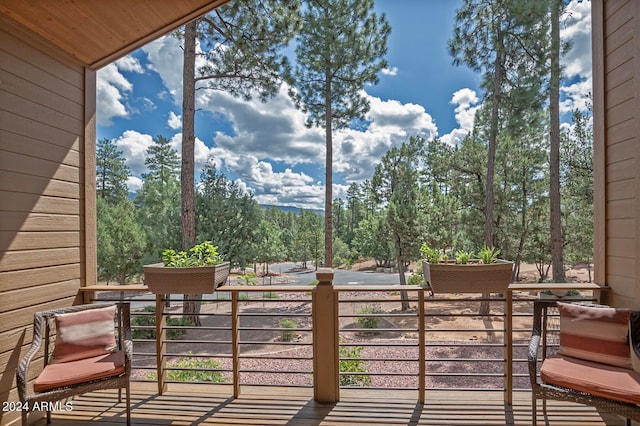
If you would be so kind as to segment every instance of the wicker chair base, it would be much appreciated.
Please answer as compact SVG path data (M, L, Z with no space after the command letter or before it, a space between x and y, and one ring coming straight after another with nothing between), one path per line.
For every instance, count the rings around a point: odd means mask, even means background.
M540 399L543 403L547 400L555 400L571 402L582 404L593 407L600 411L616 414L630 420L640 421L640 407L634 404L617 401L596 396L589 394L576 391L572 389L567 389L542 383L538 383L532 390L532 424L537 425L537 400Z
M121 402L121 390L125 388L126 398L126 411L127 425L130 425L130 379L132 348L130 318L130 308L128 303L118 303L116 323L118 348L125 351L125 372L118 376L114 376L53 389L42 392L34 392L28 384L30 362L37 353L41 353L44 345L44 356L49 360L50 350L48 343L50 339L50 331L49 323L55 314L62 313L78 312L90 309L95 309L108 306L104 304L80 305L51 311L37 312L34 316L34 337L31 348L22 359L16 373L16 378L19 397L25 409L22 410L22 426L28 426L28 413L45 402L55 402L67 399L73 396L93 391L107 389L119 389L119 395L118 402ZM47 424L51 424L51 412L47 410Z
M627 425L632 420L640 421L640 406L633 404L600 397L590 394L541 382L538 375L538 349L542 347L543 351L549 349L543 340L547 330L545 320L549 319L548 310L557 307L557 301L540 299L534 302L533 332L529 344L528 365L530 381L532 392L532 425L537 425L537 400L541 398L546 409L546 399L573 402L590 406L602 411L618 415L627 419ZM632 312L631 329L631 335L640 334L640 317ZM547 355L543 353L543 359Z

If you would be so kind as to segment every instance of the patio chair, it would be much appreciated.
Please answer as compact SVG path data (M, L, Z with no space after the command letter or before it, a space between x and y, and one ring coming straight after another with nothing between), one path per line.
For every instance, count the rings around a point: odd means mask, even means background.
M617 309L602 305L560 303L555 300L536 300L534 304L533 331L529 346L528 362L532 396L532 425L537 424L537 400L542 398L544 415L547 411L546 399L575 402L591 406L601 411L615 414L627 419L627 426L633 420L640 421L640 343L640 313L626 309Z
M130 308L128 303L79 305L55 310L34 313L34 335L30 349L22 359L17 370L17 387L20 400L26 409L22 411L22 425L27 426L27 412L47 408L47 424L51 423L51 408L56 402L91 391L106 389L118 389L118 402L121 402L122 387L126 389L126 407L127 425L130 425L130 389L129 380L131 368L132 346L130 320ZM37 368L34 361L40 354L44 354L44 368L38 373L32 387L28 385L29 378L37 375L29 370Z

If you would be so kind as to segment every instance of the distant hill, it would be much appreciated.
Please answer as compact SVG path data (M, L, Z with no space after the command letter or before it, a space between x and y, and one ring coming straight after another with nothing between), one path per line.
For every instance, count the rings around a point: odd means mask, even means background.
M298 207L292 206L269 205L265 204L260 204L261 208L264 210L275 207L285 212L292 212L298 215L302 209ZM324 210L316 209L305 209L305 210L314 212L320 215L324 216ZM129 192L128 196L130 200L135 201L136 196L136 192Z
M296 214L299 214L302 209L298 207L293 206L289 206L271 205L262 204L260 205L263 210L269 209L274 207L285 212L292 212ZM311 211L318 214L323 215L324 215L324 210L310 209L305 209L303 210Z

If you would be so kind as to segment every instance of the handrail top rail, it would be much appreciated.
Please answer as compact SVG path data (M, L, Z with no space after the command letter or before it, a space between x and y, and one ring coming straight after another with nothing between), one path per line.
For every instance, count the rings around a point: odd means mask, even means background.
M417 285L402 285L398 284L386 285L369 285L347 284L346 285L340 284L336 285L334 284L333 290L340 292L365 291L363 292L390 291L423 291L426 289L424 287Z
M215 292L308 292L313 291L313 287L309 285L253 285L249 286L241 285L224 285L217 288ZM417 285L402 285L398 284L384 285L370 285L342 284L334 285L334 290L341 292L362 291L366 292L385 291L421 291L426 290L422 287ZM108 285L100 284L80 287L78 290L82 292L108 291L125 292L150 292L148 286L141 284L115 285Z
M148 286L141 284L114 285L97 284L99 285L92 285L79 287L77 291L85 292L106 291L129 292L150 292Z
M513 283L509 285L508 290L511 291L525 291L548 290L587 290L610 291L611 287L604 285L600 285L596 283L563 283L546 282L542 283Z
M217 288L215 292L291 292L289 293L298 292L312 292L313 287L306 285L224 285Z

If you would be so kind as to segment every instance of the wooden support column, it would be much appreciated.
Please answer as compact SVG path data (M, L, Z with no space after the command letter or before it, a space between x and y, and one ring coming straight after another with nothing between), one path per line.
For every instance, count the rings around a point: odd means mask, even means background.
M165 368L166 364L165 356L166 352L166 332L165 328L166 324L166 319L164 315L164 304L163 300L165 295L161 294L156 294L155 325L156 323L156 346L157 368L157 376L158 392L161 396L166 390L166 372Z
M322 268L317 271L316 276L319 282L313 293L312 300L313 342L313 367L314 389L314 400L323 403L334 403L339 401L339 336L338 313L338 295L333 288L333 270L329 268Z

